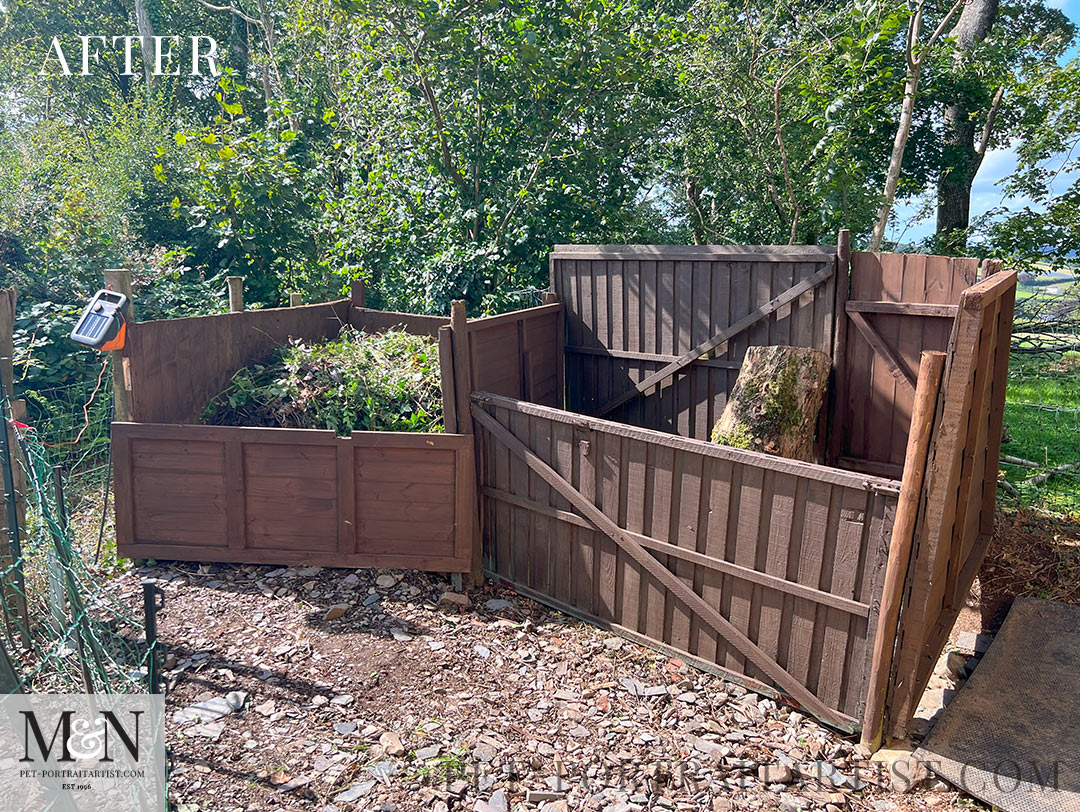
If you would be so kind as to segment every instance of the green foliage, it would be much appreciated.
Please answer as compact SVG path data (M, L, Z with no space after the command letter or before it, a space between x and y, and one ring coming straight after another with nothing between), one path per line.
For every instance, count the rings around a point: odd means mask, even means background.
M172 149L160 148L163 163L155 165L155 176L173 195L167 204L174 217L186 223L189 260L209 275L244 275L248 300L270 304L281 302L290 290L305 290L312 298L324 298L334 287L320 253L319 234L326 164L313 156L313 135L292 130L285 115L273 114L264 126L253 127L244 113L245 105L258 106L260 101L252 90L223 77L214 96L221 112L206 126L174 132Z
M229 387L207 404L204 422L219 425L272 426L331 429L344 436L355 430L428 432L442 430L442 410L438 348L435 340L396 329L372 335L346 328L338 339L317 344L295 344L282 351L279 362L246 368L235 374Z
M341 139L344 175L341 193L330 208L339 238L333 249L339 265L374 278L390 306L424 312L446 312L451 298L465 298L474 311L498 307L500 291L533 287L546 277L545 255L553 243L576 241L650 241L663 234L662 218L641 193L652 180L646 148L668 114L670 83L651 70L677 40L679 23L663 4L565 0L555 3L403 3L355 2L323 52L343 67L343 106L337 110L335 135Z
M895 50L896 37L906 20L901 5L873 2L808 9L779 5L749 8L737 3L717 2L697 5L689 22L693 34L671 68L679 79L678 94L687 100L686 111L678 118L664 158L678 205L694 241L728 243L812 243L831 241L840 227L866 233L873 221L895 125L903 74L902 54Z

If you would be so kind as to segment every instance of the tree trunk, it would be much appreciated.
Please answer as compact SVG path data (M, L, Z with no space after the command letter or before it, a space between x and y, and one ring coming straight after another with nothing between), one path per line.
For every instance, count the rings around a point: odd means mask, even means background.
M753 347L748 348L733 390L720 419L714 426L711 438L713 442L799 460L812 461L814 457L816 429L827 386L831 363L829 356L817 350L785 346Z
M870 252L876 252L880 250L891 213L901 172L903 159L913 120L915 102L922 65L916 64L906 77L901 111L890 159L883 196L883 201L879 211L869 246Z
M146 5L146 0L135 0L134 6L135 10L136 25L140 40L144 79L148 87L155 81L151 66L150 59L156 59L156 52L153 26Z
M972 186L986 150L986 141L990 136L999 95L985 115L987 122L979 143L975 141L979 134L971 98L962 82L957 82L956 96L945 106L942 142L942 157L938 185L936 236L939 249L958 254L966 249L968 228L970 224L970 200ZM965 64L977 46L989 34L999 10L999 0L967 0L950 35L955 43L955 66L958 76L967 69Z
M978 164L974 143L975 127L966 104L958 101L945 107L941 168L937 188L937 209L936 232L939 251L948 248L951 252L962 251L966 245L967 236L966 231L970 222L970 195Z

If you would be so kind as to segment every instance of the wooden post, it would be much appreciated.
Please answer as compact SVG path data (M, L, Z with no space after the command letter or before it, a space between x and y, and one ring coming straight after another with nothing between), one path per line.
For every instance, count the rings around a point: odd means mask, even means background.
M903 472L903 476L892 533L876 633L862 731L862 744L874 751L881 746L885 707L897 635L902 596L910 560L922 489L928 461L928 454L941 379L945 363L945 354L940 352L922 352Z
M835 279L834 333L833 338L833 381L829 388L830 407L826 426L827 442L825 446L825 461L827 465L836 466L842 451L842 440L845 427L842 423L845 409L847 383L846 358L846 339L848 318L846 310L850 287L850 264L851 260L850 231L842 228L837 236L837 267Z
M981 272L979 276L979 281L984 280L996 274L1002 270L1003 265L1002 260L993 258L985 258L981 265Z
M291 292L289 295L289 307L297 307L303 305L303 294L300 292Z
M557 408L565 408L565 307L558 311L556 322L556 370ZM543 293L542 300L542 305L556 304L560 302L558 294L553 289ZM552 285L554 285L552 269ZM553 270L553 260L550 266Z
M470 404L472 389L471 356L469 349L468 322L466 312L466 303L462 300L454 300L451 304L451 330L455 396L457 401L456 416L458 433L474 435ZM479 586L483 579L482 552L477 504L471 519L473 527L473 550L471 574L472 584ZM477 473L479 472L480 456L478 452L475 456Z
M453 336L450 326L439 327L439 353L441 389L444 414L444 428L447 433L458 433L457 405L453 358Z
M121 422L129 422L132 418L130 404L129 383L123 350L111 351L110 363L112 371L114 410L113 420ZM129 325L135 322L134 300L132 288L132 272L128 269L105 269L104 278L106 287L127 297L128 305L124 313L125 318Z
M361 308L366 307L366 286L363 279L358 278L351 281L350 286L350 295L352 302L352 306Z
M243 312L244 308L243 295L243 283L244 277L238 276L227 276L226 281L228 286L229 306L230 312Z
M18 291L13 287L0 290L0 375L9 400L11 416L16 419L25 419L25 401L14 399L13 352L13 331ZM10 541L0 547L0 568L6 569L15 563L11 551L18 548L26 517L26 484L24 464L20 464L21 455L13 428L3 419L11 461L12 489L15 493L15 520L14 549ZM24 645L30 646L26 631L29 627L22 565L18 564L4 580L2 599L6 605L5 617L14 615ZM7 534L11 513L0 508L0 528ZM6 417L7 411L0 411L0 417Z

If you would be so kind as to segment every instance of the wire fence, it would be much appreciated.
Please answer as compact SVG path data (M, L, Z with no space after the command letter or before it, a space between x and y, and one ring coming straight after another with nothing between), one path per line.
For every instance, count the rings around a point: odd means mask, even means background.
M1019 506L1074 516L1080 514L1080 283L1056 280L1031 280L1019 288L1016 306L1002 449L1002 465L1005 475L1000 484L1007 501Z
M4 419L10 428L6 444L0 435L0 468L4 475L5 503L0 513L4 517L5 555L0 563L0 606L3 616L3 649L13 690L38 693L146 693L153 661L151 644L145 639L145 617L108 587L116 563L108 514L109 476L108 436L111 402L104 365L95 381L33 394L21 419ZM0 398L5 418L22 411L20 403Z

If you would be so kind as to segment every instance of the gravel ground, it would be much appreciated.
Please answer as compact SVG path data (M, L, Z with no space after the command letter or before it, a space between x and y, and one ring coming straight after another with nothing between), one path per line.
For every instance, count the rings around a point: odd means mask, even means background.
M159 578L168 600L158 622L166 651L168 741L172 767L169 792L179 812L210 810L398 810L502 812L509 810L766 810L970 810L974 803L939 783L902 794L856 744L788 707L494 586L458 594L437 574L194 564L143 568L114 582L132 606L139 602L139 578Z

